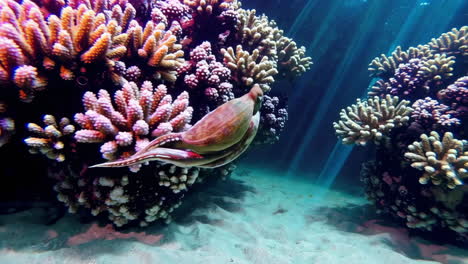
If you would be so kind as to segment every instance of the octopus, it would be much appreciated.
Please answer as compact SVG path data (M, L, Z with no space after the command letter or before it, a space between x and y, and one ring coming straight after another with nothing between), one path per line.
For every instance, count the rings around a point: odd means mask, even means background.
M119 167L132 166L153 161L158 161L173 164L180 167L190 167L213 168L225 165L231 162L237 158L247 149L257 133L260 116L259 109L261 105L263 93L261 89L258 85L254 85L249 92L241 97L231 100L225 103L206 115L186 131L166 134L155 139L146 146L128 158L99 164L90 167Z

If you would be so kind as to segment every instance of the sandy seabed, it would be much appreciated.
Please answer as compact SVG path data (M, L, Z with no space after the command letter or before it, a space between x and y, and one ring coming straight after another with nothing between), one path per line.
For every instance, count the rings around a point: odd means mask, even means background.
M152 226L143 229L121 230L117 231L110 226L98 225L94 223L81 224L74 215L67 215L51 226L41 223L44 209L29 210L14 214L0 216L0 264L92 263L113 264L125 263L138 264L192 263L197 264L251 263L258 264L355 264L445 263L450 264L468 263L468 251L449 245L436 245L421 238L411 236L407 230L383 220L374 214L372 208L361 196L334 191L326 192L304 180L288 179L272 171L240 168L238 173L231 178L194 195L184 207L189 213L177 217L175 222L166 227Z

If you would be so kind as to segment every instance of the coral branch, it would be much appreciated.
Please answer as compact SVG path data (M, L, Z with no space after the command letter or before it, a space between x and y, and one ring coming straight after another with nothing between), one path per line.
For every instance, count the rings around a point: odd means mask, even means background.
M44 128L34 123L29 123L27 126L28 131L34 135L23 140L27 146L28 145L30 153L37 154L35 153L40 153L44 155L48 158L62 163L66 158L64 151L72 136L75 131L75 127L71 124L69 119L63 117L57 124L55 117L51 115L45 115L43 118Z
M341 110L340 115L340 121L333 123L336 133L342 140L344 144L353 144L364 145L369 141L378 142L391 131L394 127L398 127L406 124L409 120L409 115L413 109L408 107L409 101L404 100L400 101L398 97L392 97L388 95L383 99L376 97L363 101L358 99L356 104Z
M424 171L424 173L419 179L420 184L426 184L430 181L435 185L439 185L443 184L452 189L459 185L463 185L463 179L468 177L468 152L466 148L468 142L453 138L453 134L449 132L445 133L442 142L438 133L434 131L428 136L422 133L420 142L415 142L408 147L409 151L405 153L405 157L412 161L411 167Z

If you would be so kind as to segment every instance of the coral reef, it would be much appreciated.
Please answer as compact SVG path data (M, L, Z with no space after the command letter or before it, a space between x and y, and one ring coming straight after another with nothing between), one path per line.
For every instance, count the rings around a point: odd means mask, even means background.
M468 196L468 188L464 181L467 176L468 163L467 140L467 109L468 96L467 89L468 83L466 57L468 27L464 26L435 38L428 44L410 48L404 52L400 46L388 57L383 55L373 60L369 66L370 75L379 79L368 91L369 100L377 100L371 98L387 98L398 95L412 109L405 117L405 121L381 134L385 136L384 144L377 144L374 159L363 164L360 177L364 183L367 198L375 204L378 212L390 215L410 228L431 232L439 232L445 236L467 241L468 237L468 208L465 202ZM339 123L333 123L337 134L345 143L353 143L360 145L368 139L374 139L368 129L362 127L360 115L371 116L362 110L358 112L358 106L354 105L342 110ZM368 138L362 137L363 132Z
M242 9L239 0L166 0L150 1L128 0L66 0L62 1L14 0L0 0L0 134L0 147L8 143L8 150L0 154L12 156L11 160L24 160L28 152L42 154L33 160L36 170L30 173L32 178L39 179L45 185L54 180L58 199L73 213L88 214L105 219L117 226L137 224L144 226L154 221L169 222L173 211L183 202L184 195L206 182L227 177L235 169L231 162L247 148L259 126L257 144L269 144L277 141L287 119L286 102L284 97L277 97L271 93L276 78L286 78L290 81L307 71L312 63L305 50L284 34L271 19L252 10ZM170 135L202 131L194 126L209 113L255 89L258 84L266 94L263 106L260 99L261 91L250 98L259 98L253 105L249 102L248 106L260 111L244 137L221 155L207 164L209 168L172 165L160 160L123 168L108 169L90 167L101 162L120 162L138 153L155 140L172 139ZM166 154L174 155L188 150L180 148L176 154L170 143ZM12 168L7 171L13 178L19 169ZM211 143L197 151L209 149ZM36 186L43 189L52 186Z

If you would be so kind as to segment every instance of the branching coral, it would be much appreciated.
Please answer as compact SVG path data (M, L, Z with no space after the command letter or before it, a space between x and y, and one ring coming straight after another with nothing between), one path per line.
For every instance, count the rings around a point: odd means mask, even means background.
M261 16L256 16L256 10L255 9L251 10L239 10L239 18L238 22L236 26L236 39L240 41L245 49L251 50L256 49L263 55L268 56L273 58L277 55L276 52L276 39L273 39L274 31L279 30L278 28L272 27L267 17L263 15ZM282 32L277 32L281 35L282 35Z
M412 47L406 51L402 51L401 47L399 45L389 58L383 54L379 57L375 58L369 65L369 69L371 77L377 77L387 78L393 75L398 67L400 63L406 63L415 58L422 59L431 58L433 55L427 45L421 45L416 48Z
M453 237L466 239L468 232L468 220L466 200L468 188L463 182L468 176L468 158L465 123L468 119L468 101L466 69L467 42L466 38L468 27L454 29L427 44L404 51L399 47L388 57L384 55L372 61L369 68L371 76L379 78L369 92L368 96L388 97L394 95L411 103L410 113L405 117L410 119L387 135L385 143L376 146L376 160L363 168L362 174L368 198L375 204L377 211L388 214L405 223L407 227L432 232L450 233ZM343 122L334 125L338 134L344 137L343 143L352 143L356 138L348 137L348 131L353 132L355 137L359 137L361 126L354 129ZM341 116L348 120L347 112L343 110ZM419 179L415 176L415 169L420 170ZM347 111L357 111L355 105ZM458 135L456 140L453 135Z
M424 174L420 177L419 182L426 185L430 180L434 185L445 185L451 189L463 184L463 179L468 177L468 159L467 142L462 140L458 140L454 138L452 133L449 132L445 133L441 141L438 132L432 131L429 136L422 134L420 142L415 142L408 147L409 152L405 153L405 157L412 161L411 167L421 170L424 170Z
M392 77L388 78L389 81L379 80L369 90L368 95L372 96L376 95L381 96L388 94L395 95L405 99L425 96L440 88L443 81L449 79L452 75L453 70L452 66L455 62L453 57L446 57L446 54L441 55L437 54L431 58L426 60L418 59L411 59L405 63L400 63L396 69Z
M58 124L54 116L50 115L45 115L43 118L44 128L34 123L29 123L27 126L29 132L33 134L32 136L25 139L24 141L29 148L30 153L40 153L44 155L48 158L62 163L66 158L64 148L68 147L73 134L75 131L75 127L70 122L69 118L62 118Z
M276 44L278 59L278 70L281 76L285 76L290 75L295 77L301 75L311 68L309 67L312 65L312 61L311 57L307 57L305 54L306 51L304 46L298 48L296 43L292 39L285 37L281 37Z
M60 17L51 14L46 20L40 11L38 6L27 0L20 5L11 0L3 0L0 33L0 58L1 62L0 73L0 78L3 83L14 83L20 90L19 97L25 101L30 101L35 91L43 88L46 84L45 71L57 69L63 79L68 80L75 78L75 73L78 69L79 64L101 63L105 65L111 63L110 59L117 59L125 55L127 35L122 32L122 28L116 20L107 18L104 13L97 13L84 5L80 5L76 8L69 7L63 8ZM124 14L132 13L133 7L128 5L121 19L126 18ZM42 65L36 63L42 61Z
M219 14L224 11L231 9L235 9L239 6L236 0L184 0L183 2L195 10L201 15L208 14L206 15Z
M133 83L128 83L114 94L114 105L109 94L106 90L100 90L98 96L91 92L87 92L83 97L83 103L86 113L75 114L75 121L83 128L75 133L76 142L85 143L98 143L105 142L100 149L104 159L113 160L127 157L141 149L152 139L170 132L183 131L190 122L193 109L189 107L188 92L181 93L173 103L172 96L167 94L167 88L163 85L153 88L151 82L147 81L139 88ZM138 171L139 167L133 167L132 171Z
M443 53L451 55L455 55L460 54L463 56L468 56L468 26L463 26L461 29L453 28L450 32L444 33L437 39L433 38L429 44L432 49L440 53Z
M182 67L179 70L180 75L184 77L184 84L191 90L201 90L205 95L209 102L214 103L215 107L235 98L232 90L232 84L228 82L231 77L231 70L226 67L221 63L216 61L216 59L212 52L211 44L208 42L204 42L193 49L190 55L190 60Z
M449 104L455 109L461 107L468 107L468 75L460 78L446 88L439 91L438 96L441 100Z
M163 23L155 24L150 20L143 29L138 23L130 24L130 28L128 32L130 44L129 47L129 53L131 57L146 61L147 65L153 70L152 74L156 80L162 78L170 82L175 82L177 75L176 69L182 65L184 53L181 49L181 45L177 43L177 38L171 29L166 29L166 25Z
M310 57L306 57L305 52L305 47L297 47L297 44L291 39L284 36L283 31L279 29L274 21L270 20L264 15L260 16L256 16L256 10L239 10L239 21L236 26L236 39L241 42L244 49L251 52L256 49L261 56L266 56L271 60L277 62L279 72L281 77L288 75L295 76L299 76L309 69L312 62Z
M233 78L242 85L249 87L251 87L255 84L259 84L263 91L266 92L271 89L270 85L274 82L273 76L277 74L278 72L274 61L270 61L267 56L260 56L260 52L258 50L254 50L251 54L243 49L241 45L238 45L235 51L231 46L227 49L222 49L221 52L224 57L224 64L234 73Z
M424 126L427 127L437 128L437 126L451 126L460 125L461 121L457 118L452 116L453 110L448 106L440 103L436 100L426 97L426 98L415 101L412 106L413 110L411 116L415 121Z
M449 79L453 75L452 70L453 72L453 67L452 67L455 63L455 57L444 54L440 55L441 54L435 54L434 57L423 61L418 73L424 78L429 80L438 81L445 79Z
M262 144L273 143L277 142L282 131L285 127L285 125L288 119L288 113L283 102L282 104L280 100L277 96L272 97L264 95L262 106L262 110L260 120L260 127L256 137L253 144Z
M102 214L117 226L135 223L143 226L159 219L169 223L171 212L176 209L195 183L227 177L235 167L231 164L214 169L182 168L154 161L144 167L134 166L129 169L136 174L129 174L127 168L114 170L89 168L101 159L116 160L128 157L156 138L171 132L181 132L189 128L192 116L196 122L220 105L243 95L255 84L259 84L265 93L272 88L275 76L293 78L308 70L311 62L303 47L299 47L292 39L285 37L274 21L264 15L256 17L256 12L241 9L238 0L167 0L149 1L127 0L55 0L0 0L0 84L4 87L0 99L6 103L0 103L0 146L9 141L14 151L14 159L24 158L24 143L31 152L43 154L53 161L48 163L43 159L35 159L41 171L47 171L57 182L58 199L66 204L71 212L84 209L94 215ZM261 121L259 134L264 137L256 143L271 143L277 139L287 120L286 102L281 98L265 96L264 106L260 109ZM44 124L30 123L31 113L44 114ZM68 119L54 120L57 114L75 116L73 125ZM82 104L76 102L76 98L82 98ZM7 113L3 108L7 103L9 108ZM17 137L12 137L16 126Z
M391 131L394 127L398 127L406 124L409 120L409 115L413 109L408 107L409 101L404 100L400 101L398 97L392 97L388 95L383 99L377 97L371 98L366 101L357 100L357 103L340 112L340 121L333 123L337 135L341 138L344 144L354 144L364 145L369 141L378 142Z

